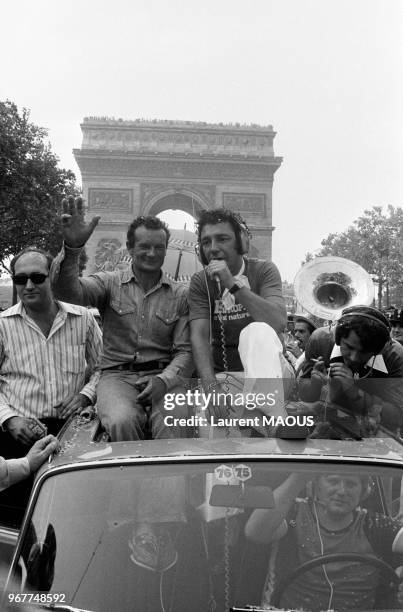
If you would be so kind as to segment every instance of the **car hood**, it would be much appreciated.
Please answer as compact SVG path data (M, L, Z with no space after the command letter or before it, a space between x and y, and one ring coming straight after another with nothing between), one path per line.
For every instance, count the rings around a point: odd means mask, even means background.
M385 461L399 464L403 463L403 444L392 438L370 438L359 441L353 440L305 439L288 440L275 438L222 438L216 439L194 438L147 440L109 443L105 441L95 442L98 425L97 421L85 422L76 416L61 435L61 451L43 468L43 472L55 467L74 463L101 462L115 462L123 460L157 460L162 459L171 460L175 459L182 460L192 457L215 458L227 456L237 456L269 458L276 460L288 457L294 459L299 457L303 459L325 457L330 460L377 461Z

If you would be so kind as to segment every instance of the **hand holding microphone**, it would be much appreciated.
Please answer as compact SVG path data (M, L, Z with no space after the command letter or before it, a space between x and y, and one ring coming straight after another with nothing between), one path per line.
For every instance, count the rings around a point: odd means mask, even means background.
M207 273L211 279L214 279L221 294L221 289L232 287L234 283L234 279L227 265L226 261L216 259L212 259L206 268Z

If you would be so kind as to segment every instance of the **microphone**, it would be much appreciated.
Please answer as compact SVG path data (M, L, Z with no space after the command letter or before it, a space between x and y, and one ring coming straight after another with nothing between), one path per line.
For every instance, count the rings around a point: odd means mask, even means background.
M219 294L220 296L221 294L221 286L220 279L219 275L215 274L213 277L214 282L215 281ZM212 261L215 259L213 258L211 261Z

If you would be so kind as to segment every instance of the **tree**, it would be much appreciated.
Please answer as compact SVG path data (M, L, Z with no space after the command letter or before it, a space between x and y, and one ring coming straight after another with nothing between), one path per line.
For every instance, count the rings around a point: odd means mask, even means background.
M76 185L74 172L57 167L59 159L52 151L50 145L45 140L47 133L46 129L37 126L29 121L29 111L23 108L20 114L17 106L8 100L0 103L0 267L8 271L7 261L26 246L33 245L44 248L54 254L60 249L62 238L59 218L61 207L61 200L64 195L79 195L79 190Z
M301 266L313 260L314 260L315 256L314 254L310 252L306 252L305 255L305 259L301 262Z
M359 264L371 275L378 286L378 307L381 308L384 290L386 287L386 305L389 306L389 297L391 288L395 289L400 286L403 275L403 208L388 206L386 215L381 207L375 207L364 211L364 215L360 217L344 232L337 234L331 233L321 243L322 247L319 252L318 256L332 255L347 258Z

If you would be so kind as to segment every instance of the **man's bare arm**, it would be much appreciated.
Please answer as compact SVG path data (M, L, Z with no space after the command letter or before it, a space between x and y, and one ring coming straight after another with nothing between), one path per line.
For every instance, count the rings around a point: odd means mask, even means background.
M274 492L275 507L267 510L260 509L253 512L246 524L245 531L247 538L259 543L269 543L273 540L277 530L283 521L287 516L298 494L306 484L310 478L306 477L302 474L291 474Z
M243 287L237 291L236 296L237 301L243 305L248 311L253 320L257 322L264 322L271 326L275 331L279 333L283 331L287 323L287 316L283 298L279 297L271 297L265 298L258 295L247 288Z
M253 292L248 287L241 287L236 293L236 300L246 308L254 321L268 323L278 334L283 331L287 322L287 315L284 300L282 296L267 295L267 297L261 296ZM209 264L206 268L206 272L211 279L219 279L221 288L230 290L235 282L235 278L231 273L225 261L219 260L211 260Z

